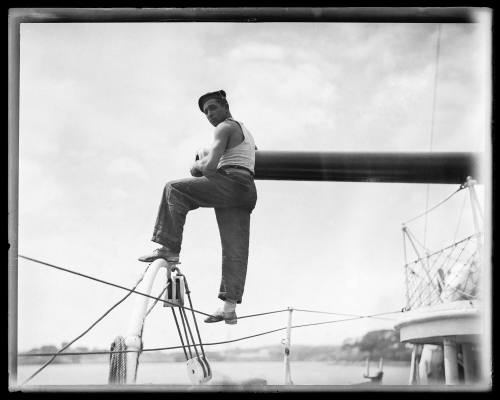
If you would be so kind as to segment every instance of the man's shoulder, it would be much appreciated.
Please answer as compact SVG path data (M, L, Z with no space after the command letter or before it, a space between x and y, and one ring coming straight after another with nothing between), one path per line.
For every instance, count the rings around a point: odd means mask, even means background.
M228 118L220 123L218 126L221 126L230 127L234 129L238 128L241 126L241 122L235 120L231 118Z
M233 133L234 132L240 132L240 126L236 121L232 120L225 120L218 124L215 130L216 134L218 133L223 134L229 135Z

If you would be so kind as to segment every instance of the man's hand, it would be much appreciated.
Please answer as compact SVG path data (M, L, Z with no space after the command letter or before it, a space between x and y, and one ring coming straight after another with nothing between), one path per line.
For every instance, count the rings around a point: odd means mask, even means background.
M205 148L199 148L196 152L195 160L197 161L202 159L206 157L209 153L209 149Z
M196 163L196 161L191 167L190 172L193 177L199 177L203 176L202 172L201 171L198 167Z

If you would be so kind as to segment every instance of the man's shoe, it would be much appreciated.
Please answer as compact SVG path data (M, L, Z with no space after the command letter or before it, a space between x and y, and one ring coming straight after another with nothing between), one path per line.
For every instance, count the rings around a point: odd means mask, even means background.
M166 260L166 261L175 263L179 262L179 255L168 250L169 249L163 248L157 248L159 249L155 249L152 253L139 257L138 260L142 262L152 262L156 260L161 258Z
M224 320L226 324L236 324L237 322L237 316L235 311L228 312L224 312L221 310L217 310L216 312L205 319L204 322L209 323L219 322L223 320Z

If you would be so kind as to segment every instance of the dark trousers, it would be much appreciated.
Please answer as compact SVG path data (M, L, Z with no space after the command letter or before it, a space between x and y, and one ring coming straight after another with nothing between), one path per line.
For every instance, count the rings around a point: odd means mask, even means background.
M250 221L250 215L256 204L257 194L253 178L250 174L236 170L218 170L215 176L209 178L205 177L196 177L170 181L165 186L160 204L152 240L167 247L172 251L180 253L182 241L183 230L187 213L192 210L202 207L214 208L219 229L222 248L222 275L219 293L219 298L223 300L230 300L241 303L245 283L248 260Z

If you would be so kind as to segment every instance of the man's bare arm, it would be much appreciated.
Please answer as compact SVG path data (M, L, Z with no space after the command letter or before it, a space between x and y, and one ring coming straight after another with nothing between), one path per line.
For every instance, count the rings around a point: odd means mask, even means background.
M227 146L230 136L235 128L228 124L222 123L216 128L214 135L214 140L210 148L207 156L195 162L192 168L200 171L204 176L209 177L215 175L219 161Z

